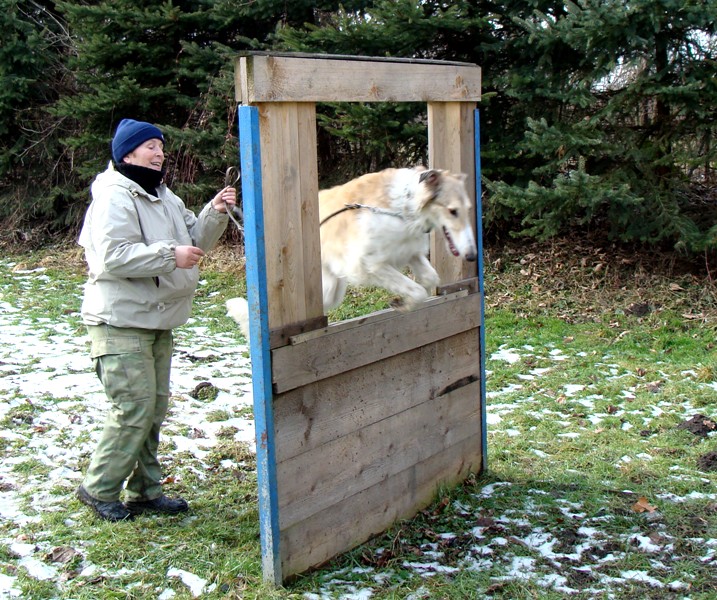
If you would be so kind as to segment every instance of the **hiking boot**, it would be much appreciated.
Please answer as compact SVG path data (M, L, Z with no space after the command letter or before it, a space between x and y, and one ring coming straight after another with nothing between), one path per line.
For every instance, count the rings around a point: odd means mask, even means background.
M177 514L188 510L188 504L182 497L174 498L170 498L164 495L162 495L157 498L150 500L128 501L125 504L127 510L134 514L139 514L145 512L156 512L168 514Z
M119 501L105 502L94 498L87 492L83 486L79 486L76 492L78 499L84 504L92 508L99 517L105 520L115 522L125 520L130 520L134 517L127 509L123 503Z

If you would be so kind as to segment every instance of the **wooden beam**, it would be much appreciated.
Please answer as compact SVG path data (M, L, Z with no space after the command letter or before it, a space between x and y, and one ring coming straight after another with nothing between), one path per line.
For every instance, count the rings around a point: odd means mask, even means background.
M270 329L278 329L286 325L323 316L321 283L317 164L316 153L315 106L311 104L281 103L277 104L262 104L258 106L261 138L267 285Z
M316 328L292 335L288 338L288 342L292 345L300 344L316 338L321 337L329 333L336 333L369 324L374 324L383 321L395 318L402 313L392 308L388 308L365 315L328 324L322 328ZM459 290L447 292L441 295L428 298L421 306L421 308L427 308L437 304L449 302L455 299L467 296L469 292L468 289L459 288Z
M407 65L406 61L366 59L359 57L331 57L296 55L252 55L239 58L236 83L237 101L246 104L266 102L397 102L456 101L467 102L480 100L481 70L477 65L469 63L448 63L440 61L414 61Z
M279 544L280 540L273 417L270 354L267 342L269 337L267 312L263 308L267 303L264 235L263 202L258 111L256 107L242 106L238 110L239 124L239 137L241 141L242 194L244 206L245 230L245 246L247 253L246 276L251 335L252 383L256 438L257 470L263 574L266 581L278 585L282 582Z
M428 120L429 164L431 168L446 169L453 172L467 174L466 189L475 207L475 162L474 115L475 105L470 102L433 102L428 102ZM432 232L431 237L431 260L443 283L475 277L477 273L477 263L464 261L455 258L447 249L441 232ZM471 213L471 220L475 224L475 209Z

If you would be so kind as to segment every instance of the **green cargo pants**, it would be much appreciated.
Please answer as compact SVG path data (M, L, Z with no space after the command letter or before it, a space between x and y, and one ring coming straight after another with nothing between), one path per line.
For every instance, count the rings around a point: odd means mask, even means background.
M93 455L82 485L91 496L102 501L118 501L126 480L125 500L154 499L162 494L161 482L162 472L157 456L160 428L168 409L169 385L173 338L171 330L150 330L99 325L87 327L91 342L91 354L97 374L104 387L110 406L99 442Z

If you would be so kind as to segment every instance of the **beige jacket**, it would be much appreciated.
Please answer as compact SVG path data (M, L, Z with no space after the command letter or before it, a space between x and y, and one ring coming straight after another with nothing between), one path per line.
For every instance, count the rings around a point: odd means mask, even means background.
M92 201L87 211L78 242L84 248L89 270L81 312L84 323L89 325L108 324L113 326L166 330L184 324L189 317L199 275L198 268L177 269L173 248L180 245L196 245L206 252L215 246L227 226L228 216L207 204L198 216L186 208L183 202L163 184L158 188L158 197L148 194L139 185L116 171L110 162L107 170L97 176L91 187Z

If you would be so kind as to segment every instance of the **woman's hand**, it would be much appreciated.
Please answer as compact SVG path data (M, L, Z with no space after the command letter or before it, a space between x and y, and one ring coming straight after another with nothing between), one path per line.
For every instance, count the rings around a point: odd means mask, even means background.
M230 211L236 204L236 189L232 187L225 187L212 199L211 203L213 208L219 212L226 213L228 208Z
M190 269L197 265L205 254L205 252L200 248L194 246L185 245L175 247L175 260L177 268Z

